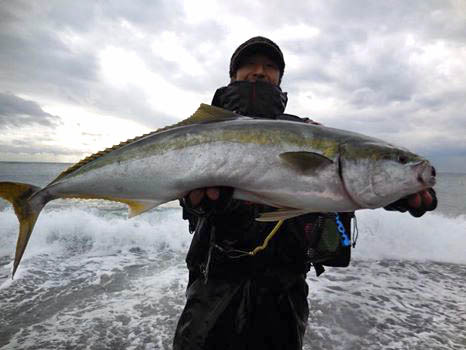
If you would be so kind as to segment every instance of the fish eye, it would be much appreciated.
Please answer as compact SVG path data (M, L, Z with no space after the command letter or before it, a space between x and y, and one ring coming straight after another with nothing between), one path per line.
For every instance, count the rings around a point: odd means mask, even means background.
M402 164L407 164L409 159L407 158L409 157L403 154L399 154L401 155L398 155L398 162Z

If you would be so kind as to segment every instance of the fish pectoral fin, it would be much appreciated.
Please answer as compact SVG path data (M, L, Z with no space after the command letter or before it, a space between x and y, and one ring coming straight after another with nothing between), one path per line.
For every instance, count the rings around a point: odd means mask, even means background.
M308 172L308 171L328 165L333 164L333 161L324 155L313 152L303 151L299 151L297 152L285 152L280 154L279 157L289 165L298 170L302 172Z
M268 222L275 221L284 220L302 215L306 214L310 212L309 210L303 209L283 208L285 209L279 209L275 211L271 212L267 212L259 214L259 216L254 220L261 222Z
M129 200L118 200L128 205L129 207L128 218L131 218L135 216L139 215L156 207L165 202L163 201L149 200L131 200L127 199Z

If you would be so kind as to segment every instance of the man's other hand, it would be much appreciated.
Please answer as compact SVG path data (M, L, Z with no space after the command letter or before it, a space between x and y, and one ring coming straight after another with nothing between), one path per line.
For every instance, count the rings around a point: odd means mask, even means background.
M434 189L430 188L403 198L385 207L386 210L397 211L404 212L409 211L410 214L415 217L420 217L426 213L424 212L435 210L438 203L436 193Z

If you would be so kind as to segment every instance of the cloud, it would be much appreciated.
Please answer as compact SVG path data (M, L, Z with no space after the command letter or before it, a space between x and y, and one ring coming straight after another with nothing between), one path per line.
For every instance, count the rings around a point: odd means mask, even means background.
M327 125L360 132L391 141L437 156L434 150L445 150L460 157L464 144L466 105L466 67L466 5L460 1L442 1L434 0L375 2L369 0L341 1L285 2L276 0L194 3L186 1L122 1L106 2L84 1L75 2L18 0L13 2L3 2L0 7L0 91L10 91L12 96L26 96L48 111L67 119L64 106L73 106L97 117L102 116L134 121L151 129L175 122L189 115L200 102L209 102L215 89L228 82L228 64L232 51L246 39L256 35L264 35L277 42L284 52L287 65L282 86L289 94L288 112L311 117ZM47 124L53 120L40 113L35 119ZM23 114L26 124L34 119L31 115Z
M0 147L3 153L22 153L30 155L41 154L51 154L57 156L78 156L82 154L82 151L70 149L59 146L47 145L43 143L34 141L35 142L27 142L23 140L18 140L11 143L0 143Z
M32 124L37 124L48 127L53 127L60 123L60 117L52 115L43 111L39 104L33 101L23 99L10 93L0 93L0 128L5 127L21 127Z
M212 87L227 80L227 70L219 69L218 61L222 56L216 53L224 32L221 25L214 21L203 21L199 23L187 23L182 2L164 1L148 2L142 1L101 3L97 2L71 2L64 5L59 1L52 1L45 4L32 1L16 1L2 4L0 8L0 17L5 20L0 24L0 71L3 78L0 89L41 99L52 100L89 108L94 112L137 121L150 128L162 126L162 122L171 123L178 119L189 115L195 106L180 112L183 103L177 103L164 110L156 107L166 100L164 85L149 89L134 84L120 88L102 81L102 70L101 53L108 47L120 48L138 58L148 69L177 90L177 100L186 100L186 95L200 96L213 94ZM122 66L114 73L116 77L136 67ZM208 101L196 96L198 103ZM193 69L192 65L197 65L199 69ZM199 37L193 39L193 32ZM119 56L113 56L115 62Z

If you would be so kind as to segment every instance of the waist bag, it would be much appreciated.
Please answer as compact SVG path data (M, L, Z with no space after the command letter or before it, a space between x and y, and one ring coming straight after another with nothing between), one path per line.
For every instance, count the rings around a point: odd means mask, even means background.
M317 277L325 271L324 266L339 267L347 267L351 259L351 249L352 245L351 238L351 220L355 215L352 213L347 213L337 214L330 213L326 214L322 214L317 218L309 235L309 247L307 253L308 261L315 267Z

